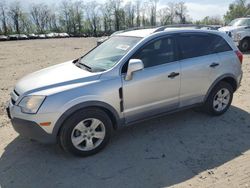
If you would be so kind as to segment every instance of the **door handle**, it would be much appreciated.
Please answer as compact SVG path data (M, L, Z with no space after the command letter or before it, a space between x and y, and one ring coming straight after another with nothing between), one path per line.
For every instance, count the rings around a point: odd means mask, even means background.
M175 78L175 77L180 75L180 73L173 72L167 76L169 77L167 78Z
M209 66L212 68L216 68L215 67L219 66L219 63L213 63Z

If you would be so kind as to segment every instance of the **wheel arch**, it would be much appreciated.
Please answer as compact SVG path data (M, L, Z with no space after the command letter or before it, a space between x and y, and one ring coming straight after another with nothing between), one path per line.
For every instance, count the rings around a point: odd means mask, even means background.
M242 41L246 39L247 40L250 42L250 36L245 36L240 40Z
M226 74L226 75L221 76L215 80L208 90L205 96L204 102L206 101L210 93L215 86L219 83L223 81L229 84L233 87L234 93L237 90L238 86L237 80L234 75L230 74Z
M99 101L87 101L89 102L84 102L76 105L70 108L62 114L55 124L54 128L53 129L52 134L57 137L59 133L63 123L74 113L82 109L95 107L100 109L106 112L111 118L111 119L113 126L114 129L117 129L121 123L122 124L124 121L124 120L120 118L116 110L110 105L106 103Z

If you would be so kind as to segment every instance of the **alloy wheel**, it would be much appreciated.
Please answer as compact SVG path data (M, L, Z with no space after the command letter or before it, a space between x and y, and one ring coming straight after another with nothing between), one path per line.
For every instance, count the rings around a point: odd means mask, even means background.
M214 97L213 103L213 107L215 111L220 112L224 110L229 104L231 96L231 95L228 89L224 88L223 88L221 89L220 89Z
M84 151L90 151L96 148L101 144L104 139L106 132L103 122L95 118L87 118L89 119L85 119L77 124L74 128L71 134L71 140L73 145L78 149Z

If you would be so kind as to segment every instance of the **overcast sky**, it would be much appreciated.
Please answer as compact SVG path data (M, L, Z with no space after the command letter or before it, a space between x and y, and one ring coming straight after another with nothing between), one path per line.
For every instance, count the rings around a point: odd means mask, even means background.
M177 2L184 1L186 4L188 8L188 13L193 20L198 20L203 18L206 16L223 16L226 12L230 3L234 2L234 0L160 0L159 2L159 6L157 7L161 7L165 5L169 2ZM28 7L31 3L42 3L42 2L53 5L58 4L58 3L63 0L20 0L24 7ZM105 0L96 0L96 2L105 2ZM15 1L17 0L4 0L7 2ZM83 2L87 2L92 0L83 0ZM131 0L122 0L126 2Z

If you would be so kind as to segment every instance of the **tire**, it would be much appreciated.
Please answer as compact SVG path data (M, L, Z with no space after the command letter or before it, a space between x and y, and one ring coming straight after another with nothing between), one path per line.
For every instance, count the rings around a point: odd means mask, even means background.
M223 82L220 82L213 88L208 97L206 101L204 106L204 110L209 114L214 116L218 116L223 114L227 111L231 104L233 98L233 94L234 92L233 87L229 84L225 82L221 81Z
M242 39L244 40L240 41L239 45L239 49L243 52L244 52L248 51L250 47L249 42L249 40L247 39Z
M59 143L65 151L77 156L86 157L95 154L104 148L107 144L110 139L113 128L112 123L108 115L102 110L98 108L86 108L76 112L67 119L63 124L61 129L59 133Z

